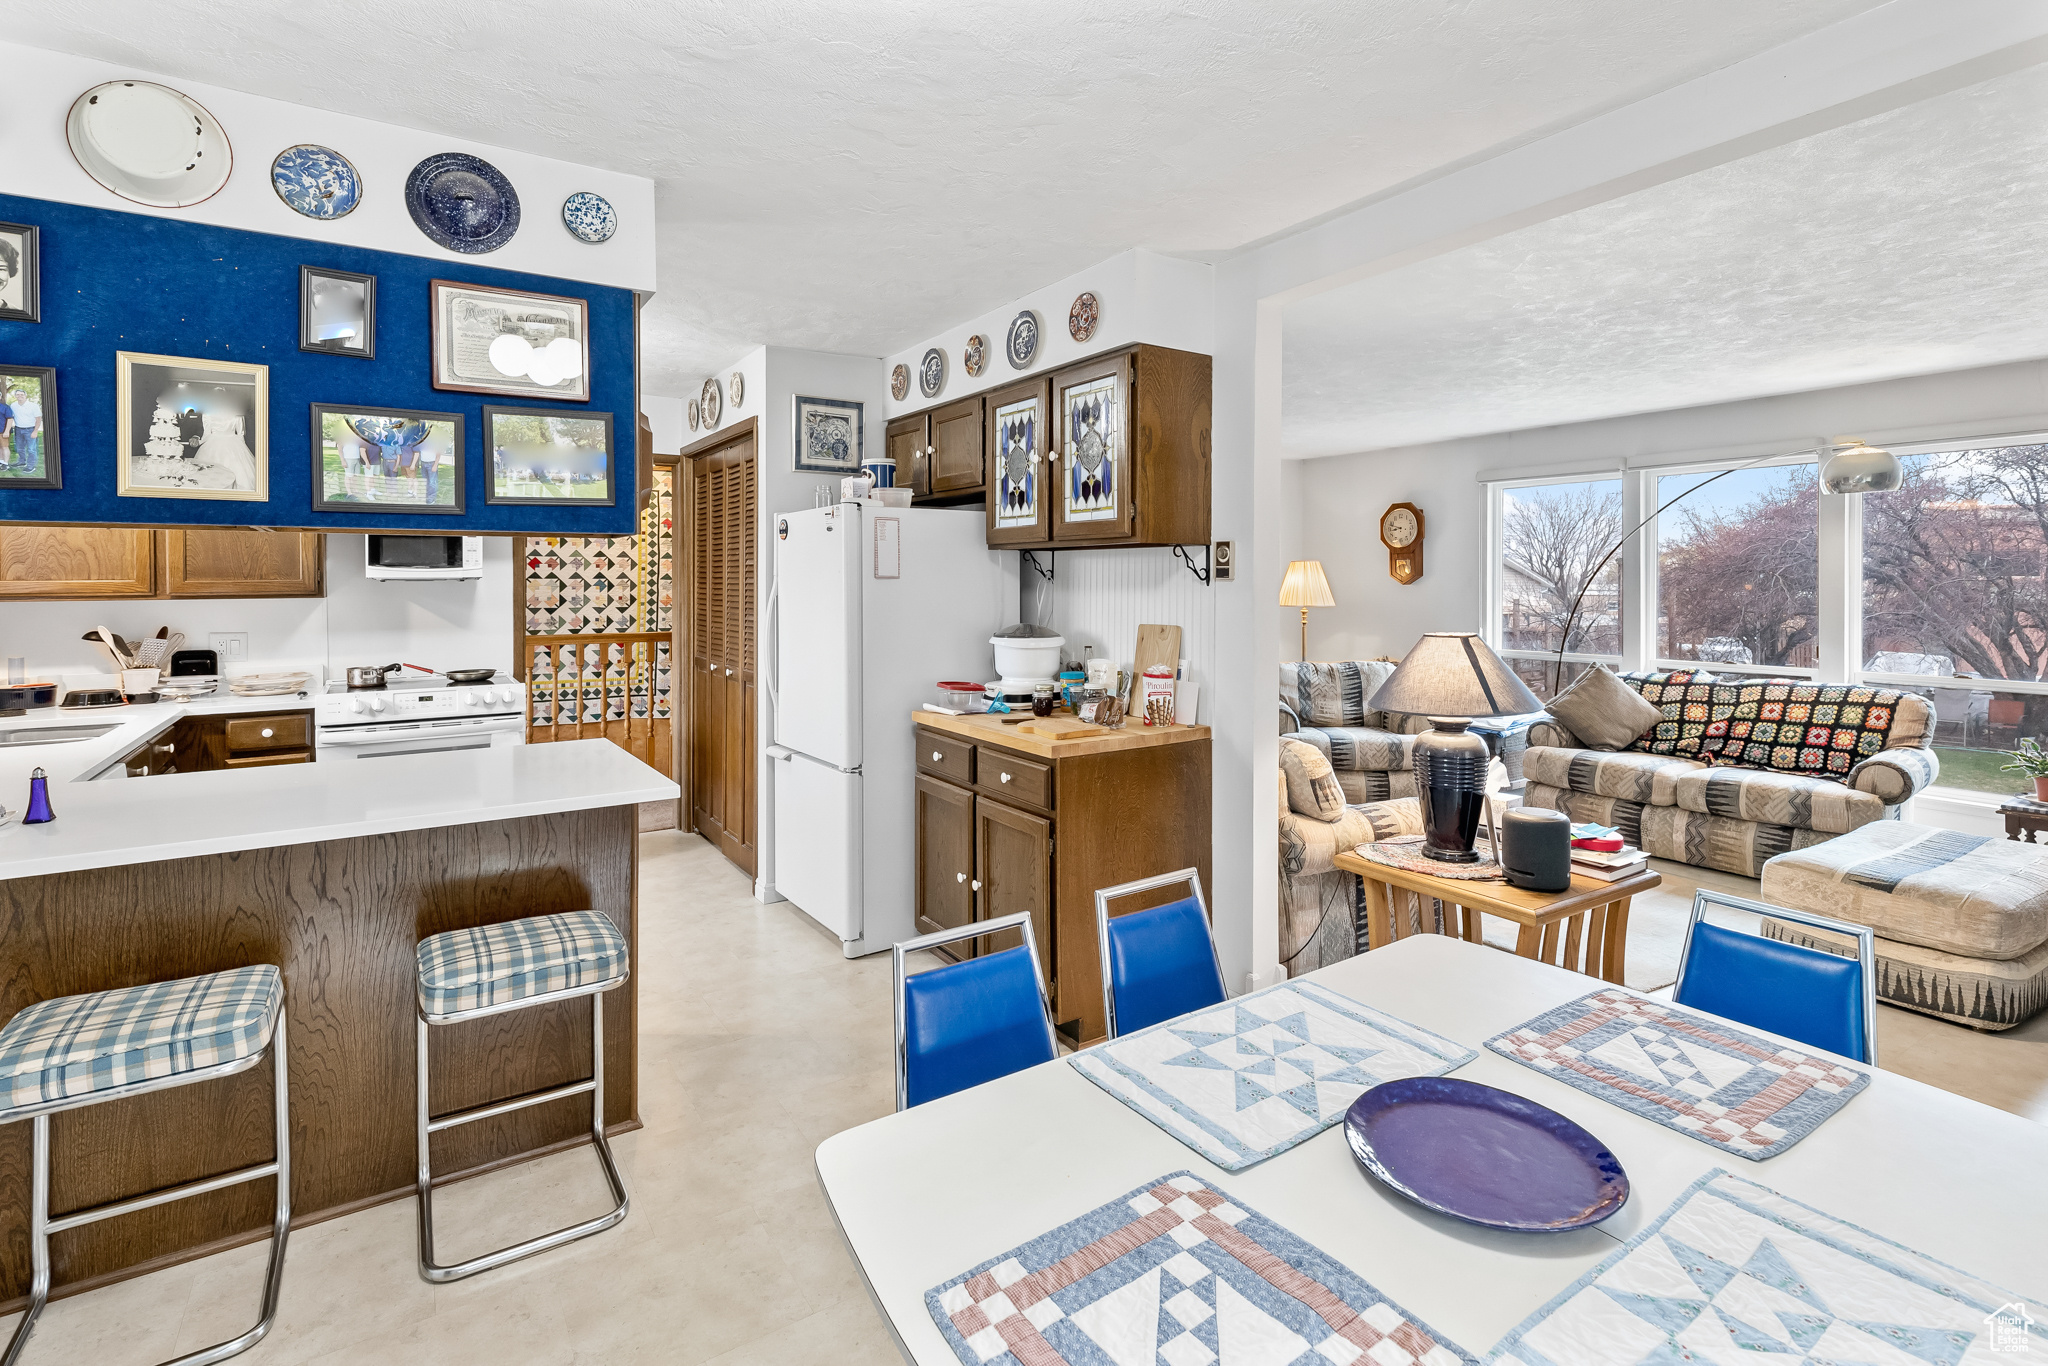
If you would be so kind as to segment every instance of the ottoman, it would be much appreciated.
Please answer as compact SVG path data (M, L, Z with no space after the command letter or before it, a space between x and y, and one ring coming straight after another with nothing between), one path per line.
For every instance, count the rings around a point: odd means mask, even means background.
M1894 821L1873 822L1821 844L1772 857L1762 870L1761 900L1869 926L1877 935L1877 996L1883 1002L1985 1030L2002 1030L2018 1025L2048 1006L2048 848ZM1849 942L1800 925L1765 919L1764 932L1772 938L1833 951L1849 950Z

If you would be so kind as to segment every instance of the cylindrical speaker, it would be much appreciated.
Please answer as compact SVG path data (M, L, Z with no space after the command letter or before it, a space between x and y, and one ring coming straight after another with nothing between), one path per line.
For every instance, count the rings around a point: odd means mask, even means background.
M1501 817L1499 858L1508 883L1519 888L1548 893L1566 891L1571 885L1570 837L1571 821L1564 813L1544 808L1517 807L1507 810Z

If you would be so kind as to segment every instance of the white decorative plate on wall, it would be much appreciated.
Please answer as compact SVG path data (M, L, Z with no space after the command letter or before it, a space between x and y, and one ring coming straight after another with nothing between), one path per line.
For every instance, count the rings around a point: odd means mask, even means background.
M105 83L83 92L70 109L66 124L67 141L80 167L99 184L122 198L154 207L182 208L204 201L223 188L232 170L232 150L223 128L202 105L172 88L148 81L123 80Z

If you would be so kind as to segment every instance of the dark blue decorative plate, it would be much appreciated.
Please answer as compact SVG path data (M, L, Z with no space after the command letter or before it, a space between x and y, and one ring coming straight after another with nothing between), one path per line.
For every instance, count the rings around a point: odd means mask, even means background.
M520 202L512 184L496 167L478 157L461 153L440 153L421 161L409 175L404 198L412 218L423 234L439 245L464 254L480 254L496 250L510 241L520 226Z
M1012 321L1006 337L1006 357L1013 368L1020 370L1028 368L1035 357L1040 337L1039 315L1028 309L1019 313Z
M1473 1224L1516 1231L1559 1232L1599 1223L1623 1208L1631 1188L1620 1162L1591 1133L1558 1112L1507 1091L1450 1077L1415 1077L1384 1083L1360 1095L1345 1115L1345 1135L1355 1155L1374 1176L1397 1193L1425 1207Z
M936 347L928 349L921 360L918 372L919 390L925 398L935 398L943 388L946 376L946 352Z

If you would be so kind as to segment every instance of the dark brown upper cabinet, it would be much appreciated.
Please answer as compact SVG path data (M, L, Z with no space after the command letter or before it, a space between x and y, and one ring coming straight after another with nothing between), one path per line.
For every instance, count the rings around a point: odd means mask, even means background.
M986 395L986 543L991 547L1036 547L1050 544L1053 483L1045 459L1051 410L1049 381L1041 377L1012 385Z
M925 497L930 491L929 441L930 433L930 413L921 413L891 420L886 427L886 448L888 456L894 461L897 486L912 488L915 497Z
M983 401L976 395L933 409L930 414L930 438L928 446L929 495L936 500L980 493L985 487L984 460Z

